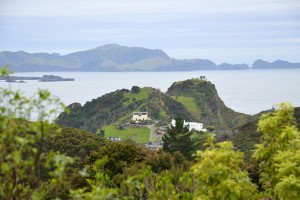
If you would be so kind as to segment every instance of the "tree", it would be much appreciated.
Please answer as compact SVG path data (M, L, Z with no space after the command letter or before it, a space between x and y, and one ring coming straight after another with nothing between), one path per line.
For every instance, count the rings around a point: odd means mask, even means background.
M105 172L112 177L117 175L118 174L122 174L125 167L132 165L136 163L141 162L146 158L146 154L148 150L135 144L122 143L116 142L110 142L100 148L98 152L92 152L90 156L86 158L85 163L86 165L90 165L94 164L95 161L104 157L107 156L107 161L104 166Z
M140 87L136 86L132 86L131 91L133 93L139 93L140 91Z
M79 173L88 178L86 180L88 184L88 187L82 187L78 189L70 191L72 198L72 199L89 200L102 200L117 199L118 194L118 190L119 189L110 187L110 178L104 172L104 166L107 161L107 157L104 156L103 158L96 160L94 164L91 168L91 171L94 173L93 178L89 177L91 176L87 171L87 169L85 169Z
M34 199L45 194L45 191L40 191L35 187L42 188L43 183L42 170L49 169L49 175L55 178L48 181L54 183L60 179L67 163L74 161L69 157L50 152L47 155L43 152L46 140L50 138L49 130L51 117L54 113L63 109L62 103L57 99L52 97L48 91L43 90L39 90L36 96L29 98L23 97L19 91L14 92L9 89L0 88L0 199ZM9 75L6 67L0 70L2 76ZM37 120L31 122L32 117Z
M214 132L216 128L213 126L207 126L207 128L206 128L208 132Z
M285 103L281 103L276 108L275 112L262 115L262 116L258 124L258 131L262 131L263 135L261 143L257 145L253 157L257 159L259 163L260 181L264 190L263 197L267 199L300 199L300 133L295 126L296 122L293 114L294 108L289 104Z
M172 153L178 151L183 154L186 158L191 159L193 154L196 152L196 146L195 142L191 137L193 133L189 131L188 127L184 126L184 121L180 118L176 118L176 122L175 126L171 125L171 127L167 129L167 133L164 135L162 139L164 143L163 148L164 151Z
M243 162L243 153L238 151L234 151L233 142L227 141L214 144L215 139L215 135L209 133L205 145L207 148L203 151L197 151L197 158L198 162L191 168L195 183L194 184L194 188L195 188L193 192L195 199L205 199L209 200L218 199L257 199L257 192L256 187L250 180L246 172L241 169Z
M198 77L202 80L206 80L206 78L207 77L203 76Z

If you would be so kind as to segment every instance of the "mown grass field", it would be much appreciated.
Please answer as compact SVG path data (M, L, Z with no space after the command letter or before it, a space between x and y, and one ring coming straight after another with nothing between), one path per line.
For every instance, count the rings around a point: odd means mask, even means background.
M133 128L129 127L124 127L124 130L119 130L118 127L113 126L115 125L111 125L104 128L105 132L105 137L119 137L122 139L130 139L138 143L143 144L148 143L149 139L150 131L150 129L146 127Z

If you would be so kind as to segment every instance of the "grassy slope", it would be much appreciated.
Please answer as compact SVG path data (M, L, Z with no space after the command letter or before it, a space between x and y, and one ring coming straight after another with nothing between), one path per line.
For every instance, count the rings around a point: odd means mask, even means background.
M133 128L129 127L124 127L124 130L119 130L118 127L117 127L113 125L109 125L104 128L105 132L105 137L110 137L108 136L115 137L119 137L122 139L130 139L138 143L143 144L148 143L150 132L150 130L146 127Z
M143 143L148 143L150 132L149 128L144 127L140 127L136 128L132 127L124 127L123 131L118 129L118 124L130 119L132 116L132 112L129 112L124 116L120 118L115 122L112 124L108 126L104 127L105 133L105 137L119 137L122 139L130 139L138 143L145 144ZM144 101L148 98L151 91L151 88L145 87L146 88L141 88L139 93L135 93L129 92L124 94L124 98L125 100L124 105L129 105L135 101ZM143 103L142 105L137 107L134 111L140 111L141 106L145 105Z
M169 123L171 118L180 117L188 121L196 121L204 123L204 126L214 125L219 132L225 132L238 125L242 124L247 121L249 116L237 113L226 107L222 101L218 96L216 89L212 83L198 79L192 79L178 82L172 84L167 93L163 93L158 90L149 87L141 88L138 93L134 93L129 90L124 89L113 92L92 100L83 105L71 105L71 115L61 114L56 121L60 125L78 128L95 133L98 129L102 129L108 126L118 126L123 124L129 122L133 112L140 111L148 111L151 119Z
M123 105L127 106L135 102L136 101L144 101L148 98L150 93L153 89L148 87L146 87L140 89L139 93L135 93L129 92L124 94L124 100ZM144 105L144 103L143 103L137 107L131 112L128 112L127 114L120 118L115 122L111 125L116 125L122 123L122 122L130 120L132 116L132 112L135 112L141 111L141 107L145 106Z
M199 110L196 103L194 98L190 97L182 96L172 96L173 99L184 105L184 106L196 119L198 118L199 120L199 116L197 115L197 111Z
M129 92L124 94L124 98L126 99L126 102L124 102L125 105L129 105L129 104L134 102L135 101L144 100L148 98L150 93L153 89L148 87L145 87L140 89L139 93L135 93Z

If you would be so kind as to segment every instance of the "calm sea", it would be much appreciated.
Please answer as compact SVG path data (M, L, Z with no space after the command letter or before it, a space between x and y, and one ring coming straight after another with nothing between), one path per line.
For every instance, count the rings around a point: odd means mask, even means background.
M249 114L255 114L263 110L269 109L273 106L281 102L290 102L295 106L300 106L300 69L293 69L283 70L279 69L277 70L255 70L205 71L183 72L42 72L20 73L15 73L16 76L29 76L56 75L66 78L75 78L75 82L47 82L27 81L27 83L11 83L11 87L15 90L20 89L27 96L34 94L38 88L47 89L53 94L61 98L64 103L68 105L74 102L84 103L107 93L124 88L130 89L134 84L141 87L148 86L158 88L164 93L173 82L204 76L215 85L220 96L226 105L236 111ZM8 87L8 83L0 82L0 87Z

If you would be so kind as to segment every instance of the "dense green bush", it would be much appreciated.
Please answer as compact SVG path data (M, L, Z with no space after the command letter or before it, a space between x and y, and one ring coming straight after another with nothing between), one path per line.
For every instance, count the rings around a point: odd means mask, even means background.
M0 199L26 199L35 198L43 195L46 191L36 190L46 183L42 180L45 177L43 173L45 169L51 169L49 174L50 178L49 181L59 180L67 164L73 162L72 158L49 151L46 155L44 149L45 144L50 137L49 131L50 127L49 121L54 118L52 115L64 108L62 103L56 98L51 96L49 91L39 90L37 94L30 98L23 97L19 91L15 92L8 89L0 88L0 176ZM5 67L1 72L2 75L10 75ZM37 121L31 122L32 118ZM55 133L58 134L59 130Z

